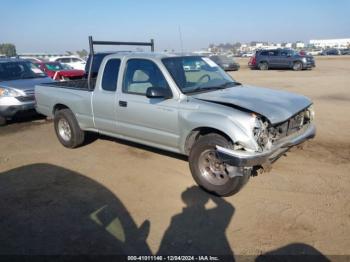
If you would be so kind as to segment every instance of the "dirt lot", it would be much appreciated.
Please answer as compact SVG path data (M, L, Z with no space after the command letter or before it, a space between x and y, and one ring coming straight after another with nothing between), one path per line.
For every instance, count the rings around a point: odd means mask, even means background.
M52 123L39 118L34 121L14 122L0 129L0 215L0 253L38 254L105 253L127 252L132 253L189 253L257 255L274 250L280 253L297 252L312 253L319 252L326 255L350 254L350 57L316 58L317 68L311 71L296 72L275 70L267 71L251 71L246 67L247 59L240 60L241 70L233 73L234 78L243 83L264 86L301 93L312 98L315 106L318 135L303 150L293 151L277 162L271 172L252 178L246 187L237 195L222 199L210 196L195 187L186 161L183 157L156 150L102 137L78 149L69 150L60 145L54 134Z

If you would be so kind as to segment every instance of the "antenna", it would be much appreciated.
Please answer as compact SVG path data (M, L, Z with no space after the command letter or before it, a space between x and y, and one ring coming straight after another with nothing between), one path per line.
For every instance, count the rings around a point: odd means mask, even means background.
M181 52L183 55L183 44L182 35L181 28L180 24L178 28L179 30L179 36L180 40Z

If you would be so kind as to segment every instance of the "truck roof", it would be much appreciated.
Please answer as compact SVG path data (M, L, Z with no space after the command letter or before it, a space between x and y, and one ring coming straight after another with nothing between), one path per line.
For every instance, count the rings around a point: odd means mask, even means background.
M132 57L139 58L151 58L160 59L168 57L173 57L182 56L184 55L179 55L170 53L152 52L114 52L116 53L112 53L105 57L112 57L125 58L123 57L130 58L134 58Z

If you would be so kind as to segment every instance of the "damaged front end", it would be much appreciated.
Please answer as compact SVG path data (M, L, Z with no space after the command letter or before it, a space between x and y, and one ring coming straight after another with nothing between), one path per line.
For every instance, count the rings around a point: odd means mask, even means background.
M311 106L299 112L284 122L273 125L272 126L266 118L253 114L254 119L253 136L257 144L257 150L247 150L242 147L236 147L232 149L216 146L217 150L218 156L222 162L230 166L246 168L252 168L256 170L260 169L264 167L268 167L280 157L293 147L299 145L307 140L315 137L316 133L316 129L313 123L314 112Z

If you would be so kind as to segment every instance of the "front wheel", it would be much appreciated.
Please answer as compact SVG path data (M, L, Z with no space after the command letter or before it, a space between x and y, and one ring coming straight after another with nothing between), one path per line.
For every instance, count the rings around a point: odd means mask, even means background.
M294 62L293 65L293 70L295 71L299 71L303 69L303 66L301 62L297 61L298 62Z
M224 164L218 157L216 149L216 145L229 148L233 145L221 135L213 133L204 136L199 139L192 148L189 157L189 163L192 176L199 186L210 192L220 196L230 196L240 191L248 181L251 173L244 170L244 169Z

